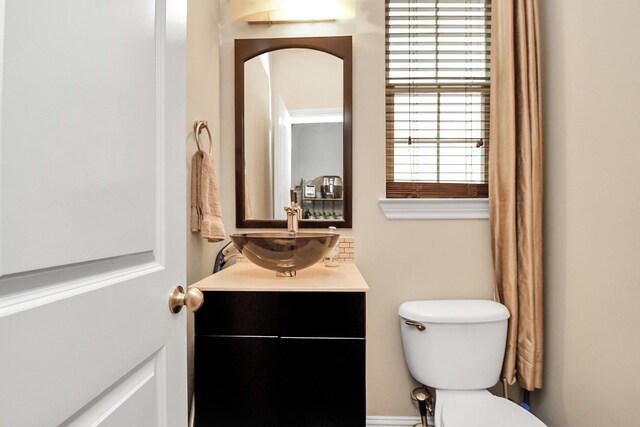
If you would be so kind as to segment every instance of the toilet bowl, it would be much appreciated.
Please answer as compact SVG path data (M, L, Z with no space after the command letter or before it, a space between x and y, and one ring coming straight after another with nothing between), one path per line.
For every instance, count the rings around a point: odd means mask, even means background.
M494 396L485 389L498 383L504 355L509 311L502 305L493 301L477 300L435 300L431 301L411 301L403 303L398 310L405 358L412 376L421 383L436 389L434 417L436 427L545 427L544 423L520 406L506 399Z

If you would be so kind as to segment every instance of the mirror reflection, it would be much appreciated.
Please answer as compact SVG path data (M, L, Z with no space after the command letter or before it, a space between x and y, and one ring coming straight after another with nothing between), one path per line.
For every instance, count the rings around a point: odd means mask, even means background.
M275 220L286 220L284 207L290 205L290 189L296 189L302 210L303 220L332 220L341 221L343 217L343 60L333 55L313 49L288 48L267 52L252 58L244 63L244 134L245 184L244 217L248 219Z

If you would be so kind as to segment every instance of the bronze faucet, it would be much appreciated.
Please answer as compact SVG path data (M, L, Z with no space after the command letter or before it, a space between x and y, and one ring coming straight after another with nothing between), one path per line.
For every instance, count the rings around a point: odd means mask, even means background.
M292 189L290 193L291 195L291 206L283 207L287 215L287 228L289 233L297 233L299 228L299 224L298 223L301 218L302 214L302 210L298 204L298 199L296 191Z

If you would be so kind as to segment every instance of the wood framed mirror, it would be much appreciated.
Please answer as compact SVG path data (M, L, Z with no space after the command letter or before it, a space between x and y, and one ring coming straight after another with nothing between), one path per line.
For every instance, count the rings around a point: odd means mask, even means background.
M235 139L236 227L241 228L287 228L284 207L290 205L290 189L297 191L304 218L299 223L300 228L352 227L352 36L332 37L278 38L268 39L235 39Z

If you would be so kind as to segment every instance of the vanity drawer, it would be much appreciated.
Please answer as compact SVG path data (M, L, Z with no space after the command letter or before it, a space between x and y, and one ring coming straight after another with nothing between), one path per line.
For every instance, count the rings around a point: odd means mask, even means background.
M195 331L196 335L284 336L295 337L344 337L365 338L365 292L245 292L205 291L205 304L196 314Z
M279 293L271 292L247 292L205 291L205 302L199 311L195 313L196 318L195 325L195 335L205 335L277 336L281 333L280 304Z
M282 336L289 337L342 337L365 338L365 293L361 292L288 292L282 294Z

